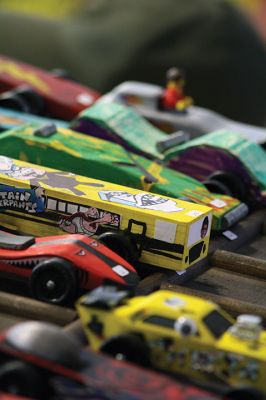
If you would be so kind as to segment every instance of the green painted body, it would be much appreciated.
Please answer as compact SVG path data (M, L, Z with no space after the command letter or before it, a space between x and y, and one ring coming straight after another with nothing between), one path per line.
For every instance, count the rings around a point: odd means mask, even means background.
M213 230L220 230L226 228L224 216L241 204L238 200L224 195L217 195L209 192L203 184L188 176L173 170L146 158L130 153L118 144L74 132L68 129L60 128L49 137L42 137L34 135L34 130L40 126L36 124L29 124L0 134L0 147L2 155L41 165L111 182L177 198L182 198L212 207L214 212L213 225ZM147 182L146 176L153 178L156 182Z
M202 136L192 140L179 146L180 153L189 148L204 145L212 146L218 148L220 148L237 157L245 166L249 172L256 180L262 189L266 190L266 152L261 146L248 140L241 135L234 132L223 130L213 132Z
M85 121L92 123L104 129L106 132L105 138L108 140L114 140L108 136L107 131L115 133L115 137L122 140L132 151L142 154L146 156L160 160L167 161L173 158L177 153L178 146L174 146L163 153L157 149L157 144L165 140L170 136L152 125L132 108L116 103L106 103L99 101L89 108L81 112L76 120L73 121L71 125L74 130L76 126L79 126L79 121ZM94 128L91 129L91 134L94 135ZM85 122L83 127L87 127Z

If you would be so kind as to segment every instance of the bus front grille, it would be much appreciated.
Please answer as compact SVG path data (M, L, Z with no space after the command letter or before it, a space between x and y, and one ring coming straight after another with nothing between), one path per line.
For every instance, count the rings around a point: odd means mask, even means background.
M199 243L198 243L192 247L189 251L189 263L190 263L196 260L200 257L202 249L204 242L203 241Z

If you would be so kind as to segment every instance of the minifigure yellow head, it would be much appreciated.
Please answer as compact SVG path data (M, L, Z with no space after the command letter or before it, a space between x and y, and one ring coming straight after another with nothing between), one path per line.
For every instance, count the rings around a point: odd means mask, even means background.
M166 76L167 86L170 87L180 86L183 87L185 83L185 79L184 72L174 66L167 71Z

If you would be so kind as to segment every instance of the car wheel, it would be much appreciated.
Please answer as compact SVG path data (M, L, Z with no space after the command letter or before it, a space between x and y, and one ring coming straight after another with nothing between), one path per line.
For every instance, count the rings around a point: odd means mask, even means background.
M225 171L221 170L222 171L216 171L209 176L206 181L203 182L207 188L211 191L215 191L218 189L220 193L226 194L231 196L237 198L242 201L247 201L248 192L240 176L239 177L233 173L229 171Z
M43 375L33 366L22 361L18 360L9 361L4 364L0 367L0 387L3 392L11 393L12 394L25 396L38 399L44 399L47 394L47 384Z
M35 114L44 114L45 110L45 104L41 96L33 89L27 85L22 85L10 90L5 92L0 95L0 106L6 108L10 108L19 111Z
M148 346L145 341L136 335L132 334L125 334L110 339L104 342L101 347L101 351L107 353L120 360L124 360L138 364L142 366L148 367L150 364L150 354Z
M227 195L232 197L232 192L228 186L219 181L212 178L210 180L210 178L206 180L203 183L208 190L213 193L217 193Z
M41 262L33 269L30 281L30 287L33 295L36 299L50 303L57 304L66 304L73 301L77 288L77 279L72 264L65 260L58 258L52 258Z
M137 259L137 251L136 247L130 239L129 237L123 234L118 233L109 231L102 234L97 238L105 245L124 259L130 263L134 263Z

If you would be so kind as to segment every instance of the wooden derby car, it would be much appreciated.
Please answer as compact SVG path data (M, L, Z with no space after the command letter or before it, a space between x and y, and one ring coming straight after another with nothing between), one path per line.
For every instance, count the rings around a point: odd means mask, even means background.
M32 91L30 92L31 102L34 108L36 108L36 101L43 102L43 112L52 117L69 120L76 116L77 113L94 103L100 95L95 90L88 88L68 79L62 78L36 67L13 59L2 55L0 57L0 92L20 87L26 84ZM15 97L20 96L15 104L17 110L17 103L23 105L19 109L23 111L27 109L28 95L26 99L18 93L15 93ZM2 104L8 105L14 101L14 96L11 94L3 98ZM26 109L22 107L26 101Z
M266 152L263 147L249 140L244 138L239 134L235 132L224 130L209 133L179 146L178 157L172 160L170 165L174 168L204 182L210 191L227 193L244 201L254 207L266 205Z
M263 399L266 393L265 373L266 369L266 333L261 324L261 318L253 315L240 315L236 321L214 303L197 297L167 290L160 290L145 296L132 297L127 291L108 286L97 288L77 301L77 307L82 323L92 349L103 351L120 359L125 359L145 366L150 365L161 370L175 374L181 374L211 386L215 384L222 389L226 387L239 395L236 399L247 400Z
M201 182L187 175L166 167L162 164L144 157L131 153L117 143L113 143L88 135L84 135L69 129L64 129L56 126L47 133L50 126L36 123L31 123L20 127L16 129L4 132L0 136L0 146L2 154L12 158L21 159L48 167L56 168L90 177L128 186L147 191L193 202L211 207L213 211L212 230L217 231L228 229L247 215L248 211L247 205L228 195L211 193Z
M190 385L176 382L166 377L126 363L122 363L104 355L98 354L89 349L85 351L70 334L51 324L38 322L28 321L16 325L0 335L0 388L8 393L14 393L39 400L62 399L79 399L125 400L171 400L175 399L182 400L218 400L222 397L207 392Z
M0 238L0 272L6 274L13 276L15 279L22 278L29 280L30 288L34 297L43 301L60 304L71 301L78 293L78 291L92 289L109 280L125 285L134 286L138 283L138 275L132 266L115 253L105 246L97 241L81 234L56 236L37 238L26 236L18 236L1 233Z
M232 120L214 111L202 107L191 105L181 112L176 109L167 110L163 105L162 99L165 91L163 87L153 84L135 81L126 81L113 88L110 92L101 97L99 101L109 103L114 102L134 107L140 115L146 118L156 126L166 132L174 132L180 129L188 133L192 138L220 129L224 129L238 132L244 137L254 142L262 144L266 142L266 130L265 128L239 122Z
M0 223L4 228L16 230L21 233L38 236L57 235L63 232L72 233L80 233L90 236L95 236L128 260L184 272L193 265L207 256L209 243L212 217L212 211L209 207L131 188L62 171L52 169L0 156Z

